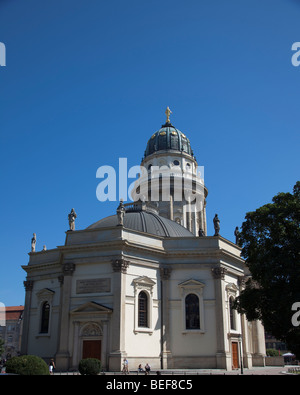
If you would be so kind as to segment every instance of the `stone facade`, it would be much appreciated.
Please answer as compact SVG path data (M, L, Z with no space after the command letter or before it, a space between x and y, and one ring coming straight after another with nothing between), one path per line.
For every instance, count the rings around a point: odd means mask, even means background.
M244 261L240 257L240 248L221 237L192 237L183 239L154 236L116 226L110 229L79 230L67 233L65 245L46 252L30 253L30 262L23 268L27 271L25 313L22 352L39 355L46 360L55 357L58 370L76 369L89 341L93 341L105 369L119 371L125 356L128 360L130 368L135 369L139 364L148 362L154 368L222 368L230 370L235 363L239 364L241 346L244 366L262 365L265 351L263 329L259 322L249 323L245 317L230 311L230 298L239 295L245 273ZM186 325L186 298L190 293L198 297L200 322L198 327L189 329ZM143 291L147 297L147 324L139 327L139 294ZM41 321L45 301L50 305L48 331L41 334ZM233 353L237 352L237 362L233 360Z
M202 181L197 178L197 163L186 136L172 125L168 118L166 124L149 139L142 163L144 170L137 182L134 194L139 194L142 187L147 193L152 185L152 166L164 166L171 171L171 192L169 201L163 201L158 178L158 202L142 200L131 205L120 203L116 215L105 218L83 230L75 230L74 226L66 234L65 245L49 250L29 253L29 264L22 267L28 275L24 283L26 290L22 353L41 355L45 360L55 357L57 368L61 370L76 369L81 359L89 356L101 358L103 369L120 371L124 357L128 359L130 369L137 369L138 365L148 363L154 368L220 368L228 370L239 367L242 359L245 368L263 364L265 351L263 328L259 322L249 322L232 308L232 303L244 285L245 276L249 275L238 246L220 236L220 229L212 236L207 236L206 215L206 198L208 192ZM183 190L184 186L173 174L182 175L184 180L191 180L190 187L203 202L199 209L189 210L191 201ZM186 197L180 201L176 199L178 195Z

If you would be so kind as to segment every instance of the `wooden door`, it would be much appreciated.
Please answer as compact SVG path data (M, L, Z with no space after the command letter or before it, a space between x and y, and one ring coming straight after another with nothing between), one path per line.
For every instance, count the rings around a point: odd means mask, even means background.
M237 369L239 366L238 349L238 342L232 342L232 367L233 369Z
M100 360L101 360L101 340L83 340L83 346L82 357L83 359L88 358L96 358Z

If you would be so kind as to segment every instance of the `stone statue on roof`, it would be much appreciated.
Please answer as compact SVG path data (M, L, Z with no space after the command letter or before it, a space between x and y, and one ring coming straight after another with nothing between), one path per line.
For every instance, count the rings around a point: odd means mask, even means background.
M75 220L77 217L77 213L76 215L75 211L73 207L71 211L69 215L68 213L69 226L71 231L74 231L75 229Z
M235 229L234 233L235 237L235 242L238 246L240 242L240 234L238 225Z
M218 214L215 214L215 216L213 220L215 232L214 236L219 236L220 228L220 221L218 217Z
M36 233L33 233L33 236L31 240L31 252L35 252L36 248Z
M122 200L121 198L120 203L117 209L118 224L119 226L123 226L124 224L125 208L123 202L123 198Z

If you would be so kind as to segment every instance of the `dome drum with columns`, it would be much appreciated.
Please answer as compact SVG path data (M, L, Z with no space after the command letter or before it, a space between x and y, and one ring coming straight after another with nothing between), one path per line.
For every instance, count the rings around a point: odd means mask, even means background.
M201 229L205 235L207 234L206 215L206 198L208 192L203 182L197 175L197 162L195 157L191 148L190 142L186 135L172 125L169 118L171 112L168 106L166 112L167 120L160 130L154 133L148 141L144 156L141 165L147 171L143 172L132 193L132 197L134 201L138 200L137 194L142 190L146 191L147 198L146 203L147 206L155 206L159 215L175 221L185 227L196 236ZM167 192L170 192L167 199L163 199L163 186L164 176L170 179L170 185L166 182ZM154 168L159 168L160 172L155 176ZM184 184L188 185L188 191L184 190ZM156 191L156 199L152 198ZM196 199L198 203L197 207L194 203Z
M167 108L167 121L148 143L142 164L145 168L136 184L133 194L137 198L134 202L125 204L121 201L114 215L98 220L84 229L77 229L77 221L81 220L73 208L68 217L69 225L64 244L52 249L38 251L38 231L34 236L28 264L22 266L27 275L24 285L26 289L21 353L38 355L48 362L53 358L59 371L76 370L82 358L100 358L104 370L120 372L125 357L128 361L130 371L135 371L139 365L149 363L152 369L222 369L229 370L243 366L247 368L264 365L265 348L263 327L259 321L249 322L232 308L232 302L244 287L249 274L238 245L220 236L217 215L215 236L207 236L206 229L205 202L207 191L202 181L197 178L197 163L187 138L170 124L170 112ZM165 177L168 172L160 174L156 185L157 199L142 199L137 188L150 190L153 177L152 167L165 165L167 169L180 169L171 178L170 198L165 202L161 189ZM200 210L188 210L187 206L192 205L181 184L177 182L179 178L191 180L190 187L197 194L202 194L203 204ZM202 237L198 237L198 230L202 228ZM202 185L202 189L197 187L197 182Z

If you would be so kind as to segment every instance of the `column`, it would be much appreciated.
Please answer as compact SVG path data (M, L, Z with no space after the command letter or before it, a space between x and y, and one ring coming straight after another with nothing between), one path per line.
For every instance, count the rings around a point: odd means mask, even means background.
M187 219L188 225L187 227L190 232L192 232L192 213L190 199L188 202L188 211L187 216L188 214Z
M255 353L254 353L252 358L253 364L253 366L265 366L265 353L266 355L265 347L265 343L264 328L261 322L262 321L256 320L258 321L253 321L252 326L253 324L253 342Z
M126 277L127 269L129 265L129 261L125 260L123 258L112 261L112 265L114 273L113 277L114 295L111 332L113 333L112 340L112 350L109 357L109 369L113 371L119 371L121 370L123 358L126 356L125 347L125 308L126 286Z
M102 323L102 335L103 333L101 348L101 356L102 368L105 370L107 370L108 365L107 364L107 353L108 335L108 320L104 320L100 323Z
M170 195L170 209L169 207L170 213L170 218L172 221L174 217L173 212L174 212L173 205L173 197L171 193Z
M80 360L79 351L79 336L80 322L78 321L74 321L73 344L73 360L72 367L74 368L76 367L77 369Z
M182 225L186 228L188 228L187 221L186 209L186 205L184 204L183 203L182 210Z
M231 355L227 346L227 338L226 340L227 332L226 330L227 326L226 319L225 296L224 280L227 269L223 267L219 266L212 269L213 276L215 280L215 297L216 303L215 307L216 315L216 335L217 351L216 356L217 366L215 367L222 369L231 370Z
M171 273L171 268L160 268L161 284L161 368L163 369L172 368L172 357L170 339L170 321L169 310L170 312L169 305L169 295L170 291L169 286L170 286L169 281Z
M245 314L240 314L241 324L242 341L243 347L242 346L243 352L243 366L250 369L252 368L252 359L251 354L249 350L249 337L248 322ZM245 276L239 276L238 280L239 288L239 289L240 294L245 287L245 285L246 280Z
M71 263L67 263L63 265L63 276L60 276L59 280L61 284L61 300L60 307L61 305L60 316L60 327L59 346L58 351L56 355L56 365L58 370L62 370L64 371L68 370L69 366L70 353L69 352L69 322L70 318L69 314L70 308L71 290L72 284L72 276L75 270L75 264Z
M206 237L207 235L207 226L206 211L206 199L204 199L203 217L203 229L204 231Z
M29 280L25 281L24 280L24 285L26 293L25 296L25 305L24 309L23 328L22 339L21 348L21 354L24 355L28 353L28 338L29 334L30 316L32 294L32 291L34 282Z
M199 226L199 216L197 210L197 206L195 203L194 208L195 206L193 214L194 218L194 221L193 232L195 236L198 236Z

